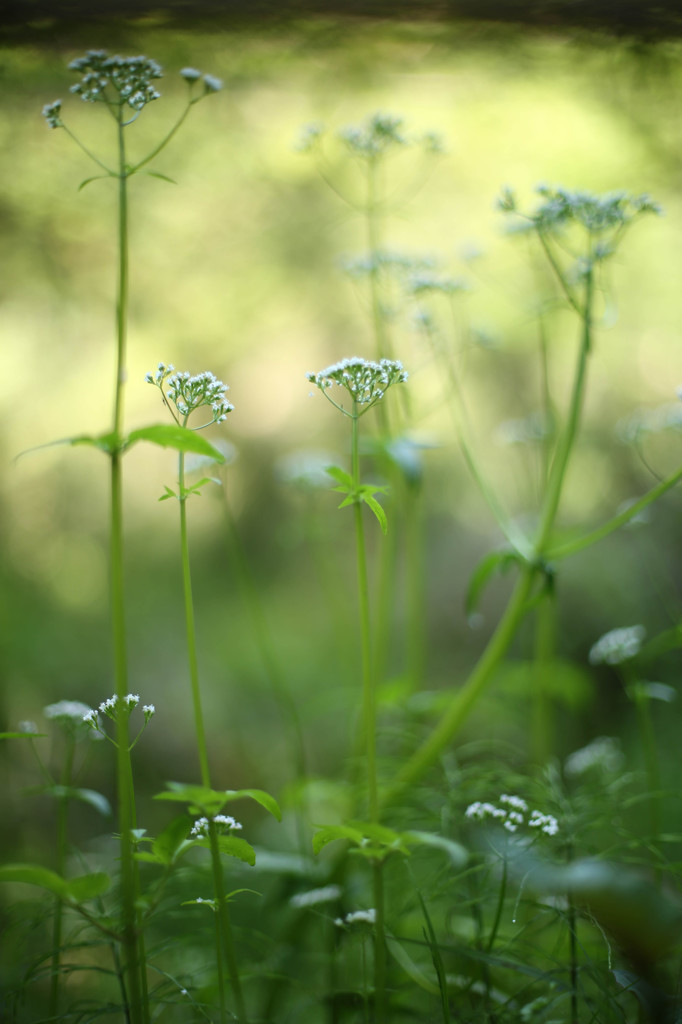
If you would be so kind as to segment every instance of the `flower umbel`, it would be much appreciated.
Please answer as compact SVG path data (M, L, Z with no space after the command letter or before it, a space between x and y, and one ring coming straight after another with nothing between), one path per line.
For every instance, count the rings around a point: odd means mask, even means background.
M551 815L542 813L538 810L534 810L528 814L528 804L521 798L514 795L502 794L499 799L499 803L505 806L498 806L491 803L478 801L468 806L465 812L465 818L482 821L489 818L500 823L508 831L515 834L521 826L539 830L550 836L556 835L559 830L558 821Z
M217 826L220 833L227 831L241 831L242 825L231 816L219 814L210 818L203 816L197 819L191 829L190 836L199 839L204 839L208 837L209 833L209 825L211 821Z
M645 628L641 625L615 629L603 635L591 648L589 654L589 663L595 665L602 664L617 665L636 656L639 652L646 633Z
M195 429L201 429L212 424L224 421L234 407L224 396L229 387L218 379L208 370L192 377L188 371L174 372L174 364L159 363L155 373L148 372L145 376L146 382L158 386L165 402L177 423L185 426L192 413L199 408L206 407L211 411L211 419ZM177 414L173 409L170 403L174 404Z
M361 415L383 398L388 388L394 384L404 382L409 378L400 361L387 359L383 359L379 362L370 361L360 357L350 357L342 360L316 373L308 372L306 376L334 405L347 415ZM361 413L349 413L328 394L335 384L345 389L352 398L354 407L358 405L366 406Z
M82 80L71 87L71 91L87 102L104 102L111 105L128 105L138 113L146 104L160 97L160 93L152 85L153 81L162 77L162 68L153 60L144 56L131 57L109 56L106 50L89 50L84 56L73 61L68 65L71 70L83 72Z
M46 120L49 127L54 129L62 126L61 116L60 118L62 101L60 99L51 103L44 105L42 109L42 113Z

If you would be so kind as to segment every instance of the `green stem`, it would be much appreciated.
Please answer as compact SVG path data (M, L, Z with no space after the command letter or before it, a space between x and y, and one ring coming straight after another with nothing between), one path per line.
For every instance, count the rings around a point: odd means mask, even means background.
M49 1017L57 1019L59 1004L63 904L61 899L57 896L55 903L53 924L52 955L52 970L49 1005ZM59 797L57 811L56 847L57 851L56 866L57 874L63 877L65 872L67 853L67 833L69 798L65 795ZM69 735L66 740L66 752L61 777L61 784L66 790L71 784L72 774L75 751L75 736Z
M210 789L211 783L207 744L200 691L194 611L187 525L187 497L185 486L185 469L184 452L179 453L179 488L181 553L186 632L190 681L197 746L202 784ZM224 954L233 991L239 1024L248 1024L233 942L229 910L226 898L221 857L215 824L209 821L209 833L214 895L217 906L219 926L216 932L216 954L221 1024L226 1024L227 1017L222 959Z
M111 454L111 533L110 537L111 605L114 659L115 689L117 700L116 730L117 764L117 788L120 841L122 922L122 945L127 976L128 1008L131 1024L146 1024L148 1013L144 992L143 974L145 967L140 952L136 905L138 890L132 831L134 827L134 808L132 797L129 721L125 700L128 689L127 653L123 572L122 453L117 447ZM125 376L128 298L128 211L124 129L120 107L118 113L119 188L118 195L118 251L119 255L116 318L117 345L113 432L116 437L121 437L123 413L123 391Z
M456 734L487 685L507 650L526 612L537 570L529 563L522 567L521 573L504 613L479 660L463 686L457 691L444 715L428 737L397 774L392 786L385 792L384 803L394 802L404 789L419 779L434 762Z
M211 788L209 764L199 681L196 635L187 526L187 496L185 492L185 455L183 451L179 455L179 485L180 531L186 637L191 691L197 747L202 785Z
M641 511L656 500L682 480L682 468L675 471L622 512L591 532L557 547L549 549L546 556L549 561L557 561L586 548L606 537L634 518Z
M236 1008L236 1013L239 1024L248 1024L248 1021L235 952L228 906L223 877L222 865L217 833L214 823L209 821L209 833L214 891L220 922L220 932L223 950L233 991ZM221 991L221 1024L226 1021L224 995ZM218 970L219 983L222 983L222 971Z
M376 158L371 157L367 163L367 191L366 218L368 251L370 262L369 284L373 327L378 359L391 358L391 347L382 310L380 295L380 273L379 258L381 253L380 222L378 203L377 199L379 166ZM382 403L382 411L380 415L385 416L385 403Z
M365 739L366 751L369 816L371 822L379 823L379 809L376 754L376 698L372 654L367 565L361 501L356 501L354 508L355 520L363 684L363 728ZM374 905L376 916L374 934L374 988L376 1024L385 1024L387 1017L386 973L386 949L384 915L383 865L377 861L372 864ZM360 485L358 432L358 403L354 400L353 405L351 454L353 486L357 489Z
M585 386L588 354L591 348L593 283L592 271L588 268L585 279L585 300L578 357L566 426L552 464L534 547L533 558L524 565L504 614L474 669L462 687L456 692L448 709L422 745L408 761L397 775L386 796L386 800L395 800L405 787L413 783L424 774L454 737L483 692L508 649L526 611L540 561L545 552L553 528L566 474L578 428Z
M554 595L550 593L543 595L535 613L535 638L532 677L533 689L531 719L531 757L536 764L542 766L547 763L554 748L553 744L551 704L548 687L550 678L551 662L555 652L556 612Z

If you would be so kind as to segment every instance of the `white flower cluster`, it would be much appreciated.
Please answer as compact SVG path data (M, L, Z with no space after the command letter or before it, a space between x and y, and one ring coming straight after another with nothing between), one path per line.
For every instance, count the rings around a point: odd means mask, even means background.
M165 399L172 401L185 424L192 412L203 407L209 407L213 418L204 426L224 421L234 407L224 396L229 387L218 379L209 370L193 376L187 371L174 372L174 364L159 363L157 370L154 374L150 372L145 375L145 381L159 387ZM167 395L164 391L164 381L168 389Z
M325 394L335 383L340 387L345 388L356 403L370 406L380 400L391 385L404 382L409 378L401 362L397 360L383 359L379 362L370 361L360 357L349 357L317 373L307 373L305 377Z
M601 196L581 191L572 191L560 186L554 187L540 185L535 189L542 201L534 213L528 219L528 225L544 231L558 232L567 224L572 222L580 225L594 236L617 231L644 213L661 214L661 207L646 195L630 196L624 192L612 192ZM513 191L507 187L503 191L497 204L503 212L512 213L519 212L516 197ZM613 249L608 241L602 243L599 249L592 254L594 259L603 259L612 254Z
M625 762L625 758L615 739L611 737L597 737L584 747L573 752L566 759L564 765L565 774L571 776L580 776L593 768L597 768L611 774L621 771Z
M348 914L343 918L336 918L334 924L339 927L351 926L355 924L363 924L374 925L376 922L376 912L374 908L352 912Z
M533 809L527 820L528 808L526 801L516 795L502 794L499 799L500 806L487 802L476 801L467 807L465 814L466 818L482 821L489 818L499 822L506 830L512 833L517 832L519 827L526 825L530 828L539 829L546 834L552 836L556 835L559 830L558 821L552 816Z
M115 694L100 703L97 710L91 709L84 705L81 720L98 733L104 734L99 722L99 713L112 720L116 720L119 703L119 697ZM136 708L140 701L139 694L128 693L122 700L125 709L129 714ZM146 725L154 715L156 710L153 704L142 706Z
M641 625L615 629L603 635L591 648L589 654L589 662L593 665L605 664L616 665L633 658L638 654L646 634L645 628Z
M333 884L296 894L291 897L289 902L291 907L298 909L310 907L325 903L332 902L340 898L342 894L342 888L338 885Z
M232 831L238 831L242 829L242 825L230 816L219 814L214 816L210 819L214 824L219 826L219 831L231 830ZM190 831L190 835L196 838L207 838L209 834L209 817L203 816L196 820Z
M65 723L78 722L82 722L84 715L90 710L88 706L81 702L69 700L63 700L58 702L51 704L43 708L43 715L48 719Z
M112 102L112 98L105 93L110 85L118 95L120 104L127 103L133 110L139 111L148 103L160 97L160 93L153 87L152 81L161 78L163 73L161 67L153 60L144 56L131 57L109 56L106 50L90 50L84 56L69 63L69 69L84 73L81 81L71 87L71 91L87 102Z
M346 143L353 153L367 157L374 157L384 153L389 149L406 145L408 141L401 132L403 123L402 118L380 113L376 113L367 120L363 125L346 127L340 130L338 134L339 138Z
M49 127L54 129L62 126L61 116L60 118L62 101L60 99L45 105L42 107L42 114L45 118Z

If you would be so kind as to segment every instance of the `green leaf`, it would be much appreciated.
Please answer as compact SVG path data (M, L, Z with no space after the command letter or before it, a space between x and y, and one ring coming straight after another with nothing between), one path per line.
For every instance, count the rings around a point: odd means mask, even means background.
M111 881L109 875L104 872L91 873L68 881L66 893L67 897L74 901L79 903L103 894L109 889Z
M186 493L190 494L193 493L200 494L201 488L207 484L212 483L216 484L220 486L222 482L218 478L212 477L205 477L188 487Z
M62 899L69 899L75 902L81 902L103 893L110 887L110 877L104 871L82 876L78 878L67 880L50 870L38 865L20 864L0 865L0 882L23 883L33 885L51 892Z
M192 784L185 784L174 782L167 782L168 791L156 794L153 799L173 801L188 804L191 813L195 814L201 812L209 816L217 814L222 808L227 799L226 792L217 791L210 788Z
M374 514L378 521L384 535L387 535L387 518L384 510L378 501L371 494L361 494L361 500L365 502Z
M253 866L255 865L256 857L253 847L246 841L240 838L230 835L221 835L217 837L218 846L221 853L234 857ZM193 840L193 845L210 850L211 846L209 838Z
M66 896L68 887L66 880L54 872L39 865L21 864L9 864L0 866L0 882L7 882L14 883L19 882L36 886L47 890L62 898Z
M168 176L156 171L146 170L146 171L141 172L145 174L175 185L177 185L176 181Z
M282 820L281 810L277 801L268 792L258 789L244 789L236 791L232 790L225 791L225 799L229 801L246 797L254 800L275 817L278 821Z
M357 846L361 846L364 838L362 831L347 825L332 825L330 826L319 826L319 831L314 834L312 841L313 853L317 854L329 843L339 839L345 839Z
M78 185L77 191L79 192L92 182L97 180L101 180L110 177L114 177L116 176L110 173L109 174L105 174L93 176L85 179Z
M466 849L458 843L445 837L433 833L418 831L411 831L405 834L404 838L406 842L417 844L443 850L449 857L454 867L462 867L468 861L468 853Z
M176 492L166 485L165 488L165 493L161 496L160 496L158 500L161 501L167 500L171 498L177 498L178 496Z
M225 462L225 456L214 446L196 432L176 424L158 424L132 431L127 437L127 445L131 446L139 441L146 441L164 447L169 447L181 452L193 452L212 457L216 462L221 463Z
M20 452L15 458L16 461L26 455L44 449L62 445L68 445L72 446L85 445L94 447L109 454L123 449L124 445L121 439L113 431L99 435L85 435L63 438L33 447Z
M348 491L353 490L354 486L353 478L349 473L336 466L330 466L325 468L325 472L329 475Z
M465 609L467 618L471 617L477 609L483 590L495 572L505 573L512 564L522 562L521 556L516 551L504 550L491 552L481 560L471 576L465 600Z
M94 790L82 788L70 788L65 795L70 798L79 800L90 805L103 816L111 816L112 812L111 805L104 795Z
M185 849L189 849L192 844L188 837L191 826L191 821L187 815L180 815L172 820L154 840L152 845L153 855L158 858L161 863L168 865L172 864Z

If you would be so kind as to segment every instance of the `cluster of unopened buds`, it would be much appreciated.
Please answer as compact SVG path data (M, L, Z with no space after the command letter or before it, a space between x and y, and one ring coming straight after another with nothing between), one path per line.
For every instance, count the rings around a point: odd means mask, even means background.
M467 807L465 814L466 818L482 821L489 818L501 824L508 832L515 833L521 827L525 825L532 829L537 829L550 836L557 835L559 828L557 820L551 815L534 810L528 814L528 804L521 798L515 795L503 794L498 798L501 806L486 802L476 801Z
M241 831L242 825L231 816L219 814L210 818L203 816L197 819L191 829L190 836L196 839L204 839L209 837L209 827L211 823L218 828L219 832L230 831Z
M646 630L641 624L629 627L617 628L603 635L591 648L589 654L589 663L595 665L603 664L612 665L618 665L637 656L640 650L646 635Z
M377 362L358 357L349 357L316 373L308 372L306 378L319 389L332 403L345 412L331 397L328 392L335 384L347 391L355 404L364 405L368 408L384 397L386 391L392 384L405 382L409 377L400 361L385 358Z
M187 371L176 372L173 364L159 363L156 372L148 372L145 376L146 382L152 384L160 389L165 403L170 407L169 402L173 403L184 425L195 410L205 407L211 408L212 419L201 426L206 426L224 421L234 407L224 396L229 387L208 370L193 376ZM177 419L171 408L172 415Z

